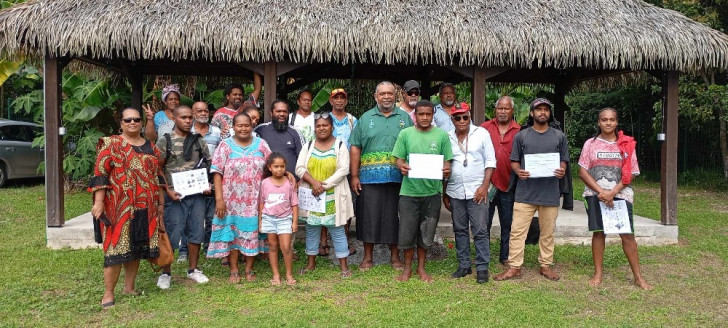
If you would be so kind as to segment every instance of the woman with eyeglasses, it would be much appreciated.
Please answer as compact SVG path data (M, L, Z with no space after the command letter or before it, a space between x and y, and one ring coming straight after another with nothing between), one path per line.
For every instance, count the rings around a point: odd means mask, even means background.
M163 178L162 170L158 163L161 153L154 143L141 136L142 123L141 112L134 108L127 108L121 111L121 124L120 135L101 138L97 145L98 154L94 170L94 176L90 181L88 190L93 193L92 217L101 232L96 241L103 243L105 292L101 302L102 308L107 308L115 305L114 290L123 266L124 269L124 294L139 295L134 287L140 259L159 257L158 236L158 224L163 224L161 219L164 208L164 198L161 190Z
M352 274L347 263L349 251L345 227L347 220L354 216L351 193L347 178L349 171L349 153L346 141L333 137L333 118L330 112L323 112L314 114L315 134L315 139L306 143L299 154L296 166L296 175L301 178L301 188L310 188L314 196L325 197L325 212L320 212L300 210L300 219L306 222L306 253L308 257L308 265L299 272L302 274L314 270L318 253L322 227L326 227L331 235L335 253L339 261L342 279L350 278Z

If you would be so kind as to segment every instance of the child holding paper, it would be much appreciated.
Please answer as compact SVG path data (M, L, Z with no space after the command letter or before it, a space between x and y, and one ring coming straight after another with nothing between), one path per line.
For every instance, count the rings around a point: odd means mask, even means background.
M635 279L634 283L639 287L648 290L653 289L641 275L636 241L634 235L632 206L634 194L630 184L632 178L640 173L635 153L636 143L632 137L624 135L622 131L617 132L618 118L616 110L612 108L603 108L598 115L598 123L599 131L595 137L587 140L583 146L579 162L579 175L585 184L584 196L588 214L589 230L593 232L592 243L592 250L595 267L594 276L589 280L590 286L597 286L601 284L602 280L605 239L604 227L599 203L603 202L607 207L613 207L615 200L622 200L626 201L631 233L620 234L623 250L628 260Z

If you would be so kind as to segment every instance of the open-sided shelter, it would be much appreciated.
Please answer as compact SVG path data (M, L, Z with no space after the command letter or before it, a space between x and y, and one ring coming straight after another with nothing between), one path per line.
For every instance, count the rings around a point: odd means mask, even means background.
M45 109L47 226L63 226L64 220L61 127L61 71L72 59L92 63L126 74L132 87L133 106L140 108L142 96L142 78L145 74L250 76L252 70L264 75L264 97L266 105L278 96L322 78L386 79L401 82L408 79L419 79L427 87L430 81L455 81L472 80L472 108L476 123L484 121L485 81L554 84L557 115L563 122L564 95L579 81L635 71L646 71L663 80L665 139L661 147L662 224L677 224L677 163L678 73L728 69L728 36L670 10L662 9L637 0L597 0L587 1L541 0L506 1L492 0L426 0L414 2L406 0L313 0L309 1L253 0L31 0L0 12L0 53L7 55L23 54L43 58L45 62Z

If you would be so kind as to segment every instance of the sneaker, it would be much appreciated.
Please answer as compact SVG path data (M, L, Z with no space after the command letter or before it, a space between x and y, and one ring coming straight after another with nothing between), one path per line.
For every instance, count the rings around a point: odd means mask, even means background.
M164 274L160 275L157 282L157 286L161 289L166 289L170 288L171 280L171 275L167 274Z
M192 280L200 284L205 283L209 281L208 277L205 276L202 271L198 270L199 269L194 269L193 272L187 274L187 277Z
M188 261L188 257L186 253L180 253L178 257L177 262L180 263Z
M486 268L486 270L479 270L477 271L477 275L476 282L479 283L485 283L489 281L489 272Z
M450 276L453 278L461 278L466 276L472 273L472 269L470 268L458 268L456 272L455 272Z

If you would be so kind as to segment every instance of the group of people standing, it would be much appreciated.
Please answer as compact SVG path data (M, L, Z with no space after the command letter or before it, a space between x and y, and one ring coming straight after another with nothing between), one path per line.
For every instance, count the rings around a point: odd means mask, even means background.
M532 102L528 127L522 127L514 121L514 101L506 95L496 102L495 117L479 126L472 125L469 105L456 102L455 86L444 82L439 89L440 105L420 99L420 84L412 79L403 84L399 108L395 86L389 82L378 83L374 95L376 105L357 119L346 111L348 96L343 88L330 91L331 112L311 112L312 91L304 90L297 96L298 110L291 112L287 101L275 99L270 108L272 121L261 124L257 101L262 86L256 73L253 93L243 102L243 86L231 83L225 90L225 103L211 119L207 103L197 102L190 107L179 104L180 93L175 84L164 88L161 97L167 108L156 113L148 106L143 107L147 122L142 124L142 111L129 107L120 112L120 134L99 140L97 161L89 189L95 195L92 213L103 234L105 292L102 307L114 306L114 289L123 266L125 272L124 293L136 293L134 282L140 259L158 257L159 227L165 227L173 248L179 250L179 258L188 261L187 278L205 284L209 278L197 267L200 251L229 267L229 282L255 281L254 263L257 255L266 253L272 269L271 285L279 285L284 281L278 267L278 250L283 254L286 285L297 284L292 272L294 236L300 221L305 223L307 265L298 272L303 275L315 269L317 256L329 254L328 234L339 262L341 279L352 276L346 257L357 250L350 244L348 231L351 219L356 217L356 237L365 245L360 271L372 269L374 244L389 244L392 268L402 272L395 279L406 282L414 274L427 283L434 279L425 270L427 250L433 246L442 203L452 213L458 268L451 276L459 279L472 273L469 229L475 246L476 282L489 281L490 229L496 207L501 224L500 261L508 269L494 277L495 281L520 277L526 235L535 211L539 216L540 274L553 281L560 277L553 269L554 228L560 200L559 179L565 176L569 153L564 133L548 124L553 121L552 104L542 97ZM589 205L621 199L628 201L631 216L632 191L628 182L638 172L633 139L616 132L617 114L612 108L599 112L599 135L587 141L579 163ZM183 196L174 189L172 174L202 168L209 170L211 186L201 194ZM532 178L522 165L526 154L557 153L561 164L550 177ZM589 211L589 229L594 231L593 246L595 272L591 285L601 283L604 236L598 211ZM650 288L640 274L634 235L622 234L622 241L638 286ZM298 188L325 199L325 212L299 209ZM411 177L423 164L414 157L434 159L437 170ZM172 285L171 266L165 266L156 284L164 290ZM237 265L244 256L244 271ZM404 264L398 253L404 251ZM412 268L416 253L417 266Z

